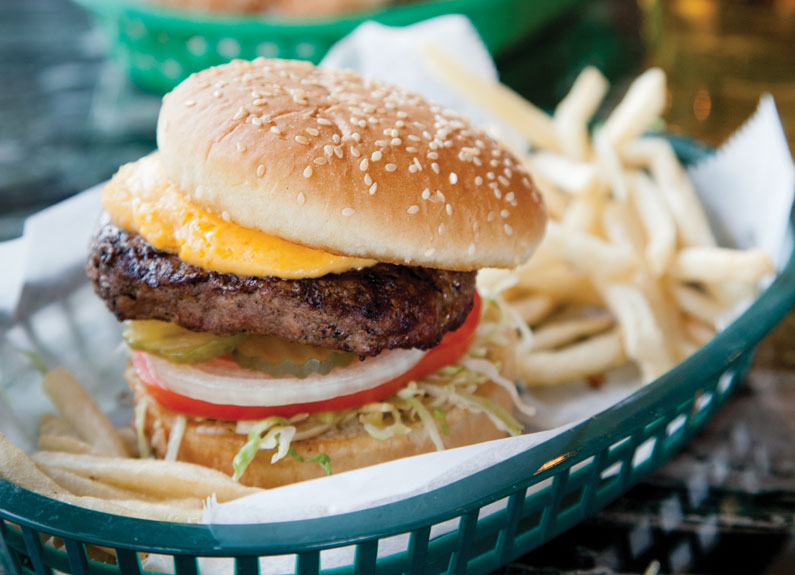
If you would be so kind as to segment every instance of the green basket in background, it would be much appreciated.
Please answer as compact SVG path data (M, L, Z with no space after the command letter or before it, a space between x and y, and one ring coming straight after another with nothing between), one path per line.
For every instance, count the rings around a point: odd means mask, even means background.
M535 548L605 506L669 458L705 424L739 384L750 363L756 345L795 303L795 255L792 248L795 228L789 226L789 261L775 280L739 318L700 350L669 372L616 405L526 451L454 483L407 500L342 515L307 520L255 525L187 525L126 518L83 509L46 498L0 480L0 554L14 575L53 575L54 570L75 575L141 575L140 553L158 553L173 557L174 574L197 575L197 557L232 557L235 575L258 575L259 556L295 555L291 574L335 573L485 573ZM352 562L343 568L323 569L320 551L352 546ZM395 535L408 535L407 550L378 559L378 541ZM115 566L92 561L85 551L87 543L115 550ZM685 141L672 142L684 161L702 158L706 151ZM431 540L431 527L448 520L457 521L453 531ZM35 332L35 309L31 318L19 320ZM51 544L52 535L63 539L60 549ZM497 510L483 508L496 502L503 506Z
M191 73L238 58L251 59L259 56L310 60L318 63L332 45L366 20L373 20L392 26L407 25L444 14L455 13L466 15L474 24L488 48L494 55L506 51L582 0L425 0L391 7L381 10L313 20L280 18L263 15L226 15L170 10L146 4L144 0L74 0L94 15L108 38L112 55L135 83L145 89L160 93L168 92Z

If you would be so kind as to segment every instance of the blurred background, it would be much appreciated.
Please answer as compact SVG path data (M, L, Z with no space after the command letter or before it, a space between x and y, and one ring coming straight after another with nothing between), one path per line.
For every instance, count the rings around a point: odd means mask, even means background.
M138 158L155 148L154 130L161 94L194 69L238 56L277 55L319 60L333 39L354 27L361 18L355 12L314 22L310 35L301 23L285 15L223 19L195 12L187 25L159 8L138 9L132 0L0 0L0 241L20 235L25 216L109 178L121 164ZM669 107L665 116L669 130L719 145L753 112L762 93L774 94L791 148L795 148L795 0L447 0L404 3L370 15L394 25L462 6L469 12L494 53L503 81L536 104L551 109L567 91L580 70L590 64L599 67L615 86L605 107L611 109L631 79L647 66L660 66L668 73ZM516 574L674 573L709 574L795 574L795 372L795 322L793 315L763 344L746 387L681 455L596 517L503 570ZM311 11L312 1L297 5ZM186 0L164 0L174 5Z

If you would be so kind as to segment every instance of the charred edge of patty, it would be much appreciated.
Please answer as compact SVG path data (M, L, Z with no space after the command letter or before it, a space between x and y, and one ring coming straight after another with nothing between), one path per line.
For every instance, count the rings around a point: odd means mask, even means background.
M273 277L260 278L208 271L181 261L176 255L157 250L139 235L120 229L105 217L92 240L86 270L95 290L118 319L156 319L174 322L190 330L225 335L240 333L268 334L303 343L352 352L364 357L376 355L385 349L404 348L428 349L439 344L444 334L461 326L473 306L476 272L459 272L386 264L311 279L289 280Z

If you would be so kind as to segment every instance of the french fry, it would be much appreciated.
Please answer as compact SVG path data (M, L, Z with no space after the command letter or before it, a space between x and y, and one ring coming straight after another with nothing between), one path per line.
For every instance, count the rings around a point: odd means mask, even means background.
M73 436L65 435L40 435L38 441L38 448L42 450L81 454L102 454L93 445Z
M605 331L615 324L611 317L604 316L584 317L548 322L533 331L532 348L533 352L550 350L596 334Z
M588 160L591 155L591 150L588 126L589 121L596 112L609 87L609 83L599 70L589 65L578 76L568 94L557 106L554 113L554 121L558 142L564 154L576 160Z
M515 128L533 145L545 149L558 150L558 145L556 131L551 117L543 111L533 105L509 88L497 82L486 81L466 68L465 64L447 52L444 48L432 43L425 43L418 46L418 50L423 57L423 62L429 66L435 75L466 98L491 112Z
M192 510L165 503L144 501L137 499L129 500L117 499L107 500L96 497L86 496L77 496L70 494L62 494L53 497L59 501L95 511L117 515L170 522L189 523L198 523L201 519L203 513L199 510Z
M711 326L716 326L719 319L725 312L719 303L708 294L686 285L675 283L669 288L672 294L680 308L689 315L694 317Z
M535 179L539 177L553 184L559 189L569 194L577 196L592 195L602 195L606 190L602 179L596 166L592 164L573 160L561 155L544 151L540 151L531 156L529 160L525 162L525 166Z
M652 68L645 72L632 83L625 96L608 118L604 125L603 132L608 141L614 146L618 146L638 136L648 129L652 122L662 115L665 108L667 98L666 91L666 75L660 68Z
M576 198L571 202L562 219L561 223L565 228L594 235L596 235L601 225L601 218L602 206L604 202L601 198L589 197Z
M613 330L608 333L596 336L557 351L544 351L531 353L518 358L517 365L522 380L529 386L556 385L595 374L600 374L625 363L627 359L618 330Z
M536 292L540 295L548 296L556 300L570 300L577 303L600 305L602 300L588 276L584 273L574 269L563 261L537 268L533 265L526 268L520 268L517 272L520 278L519 287L510 289L505 296L509 299L517 299L514 294L523 294L529 291Z
M134 492L109 485L76 474L57 467L46 465L37 466L48 476L59 485L72 494L79 496L90 496L105 499L127 499L129 500L138 498L149 499Z
M704 210L687 175L679 162L671 145L666 139L648 137L627 142L622 149L622 157L632 165L648 168L660 189L676 223L678 236L684 246L715 246L716 242L711 230Z
M674 366L672 354L648 300L638 287L628 284L613 284L602 288L603 295L608 306L620 325L623 342L628 357L637 362L641 370L644 381L651 381Z
M77 433L73 427L65 420L57 415L48 413L41 416L39 420L38 429L38 434L41 436L45 435L58 436L68 436L77 438Z
M607 135L603 129L596 131L594 138L594 148L596 163L601 172L601 176L605 182L609 184L612 197L622 201L626 200L628 194L627 189L627 185L623 168L614 143Z
M557 222L549 221L546 235L539 250L555 254L556 257L568 262L580 270L596 277L610 277L619 276L632 270L636 265L636 261L631 250L623 246L612 244L592 235L564 229Z
M205 467L183 462L168 462L160 460L140 460L47 452L40 452L33 455L33 460L42 465L59 468L121 488L146 494L158 498L208 497L215 494L218 500L222 502L259 492L259 490L241 485L219 471Z
M60 367L47 373L43 382L43 389L64 418L78 433L82 438L98 448L103 453L118 457L127 457L127 451L113 426L96 404L69 372L64 367Z
M728 248L706 247L689 247L681 250L674 259L669 271L671 277L688 282L739 282L753 285L766 275L773 273L775 269L767 253L761 250L737 250Z
M643 230L637 221L634 211L628 203L618 202L607 202L602 213L602 228L609 241L615 244L627 246L638 256L642 257L645 253L645 243Z
M50 497L68 494L68 491L58 485L38 468L31 458L26 455L9 441L4 435L0 432L0 478L7 480L25 489Z
M684 322L684 327L685 333L689 341L700 347L704 345L714 337L715 333L710 327L699 321L692 318Z
M647 241L644 253L647 265L653 274L658 277L662 276L670 264L676 252L677 238L674 220L666 205L660 197L660 193L650 178L641 172L633 172L630 177L631 198L645 230Z
M534 326L540 322L550 314L556 308L556 302L552 297L540 295L535 295L509 302L511 305L528 325Z

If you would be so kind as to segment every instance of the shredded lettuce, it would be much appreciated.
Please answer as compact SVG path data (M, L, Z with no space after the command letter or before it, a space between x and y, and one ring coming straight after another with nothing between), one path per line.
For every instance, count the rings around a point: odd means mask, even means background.
M170 431L165 455L164 458L167 461L176 461L186 428L187 418L183 415L177 415Z
M433 417L430 412L417 397L409 397L404 399L408 405L414 408L422 423L426 430L427 434L438 451L443 451L445 448L443 441Z
M296 452L294 448L290 447L288 451L288 455L300 463L310 463L317 462L324 470L327 476L332 475L330 460L329 456L324 453L320 453L309 459L306 459Z
M151 456L151 452L149 442L145 435L146 414L149 403L148 399L145 395L136 405L134 411L134 420L136 432L138 450L140 458L147 458Z
M480 412L485 413L497 428L508 433L513 436L521 434L523 427L508 411L495 403L485 398L474 395L460 390L450 389L450 398L458 405L471 411Z
M449 426L446 419L446 415L444 411L436 406L433 411L434 418L440 421L442 435L446 436L450 434Z
M254 424L249 431L247 441L232 461L234 471L233 480L238 481L253 460L263 443L272 446L264 448L272 449L278 446L278 450L272 459L272 463L283 457L288 453L292 436L287 431L282 435L282 430L291 427L288 420L282 417L272 416ZM293 427L293 435L296 429Z
M30 350L26 350L14 348L17 352L25 357L30 360L35 368L42 376L47 375L49 369L41 355L38 353Z
M464 357L460 362L468 369L480 373L488 377L492 381L507 391L511 397L516 408L526 415L533 416L537 413L535 407L524 402L519 395L515 383L506 378L501 375L497 366L487 360L478 358Z

